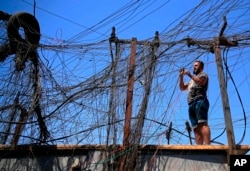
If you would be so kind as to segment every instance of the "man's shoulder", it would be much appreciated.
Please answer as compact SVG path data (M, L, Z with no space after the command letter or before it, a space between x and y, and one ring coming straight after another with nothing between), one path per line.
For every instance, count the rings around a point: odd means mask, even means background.
M208 76L205 72L201 72L197 75L200 77L208 77Z

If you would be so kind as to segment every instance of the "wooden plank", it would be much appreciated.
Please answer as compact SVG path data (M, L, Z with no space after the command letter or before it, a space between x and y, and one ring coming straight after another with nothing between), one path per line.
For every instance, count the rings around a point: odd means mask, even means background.
M105 149L109 146L105 145L59 145L22 145L16 146L6 145L0 144L0 151L3 150L10 149L8 150L13 150L26 149L26 150L35 148L39 149L39 148L43 149L48 148L48 149L52 148L56 150L70 150L81 149L96 150L100 150ZM230 146L226 145L139 145L138 148L141 149L152 149L171 150L228 150ZM250 150L250 145L237 145L236 148L238 150ZM121 148L124 146L120 145L116 145L115 148Z

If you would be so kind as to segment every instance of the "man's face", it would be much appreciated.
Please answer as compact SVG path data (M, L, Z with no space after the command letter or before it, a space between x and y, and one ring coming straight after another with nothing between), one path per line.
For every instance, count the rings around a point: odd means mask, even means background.
M193 70L193 74L197 75L198 74L202 71L202 69L199 62L195 62L193 66L194 67Z

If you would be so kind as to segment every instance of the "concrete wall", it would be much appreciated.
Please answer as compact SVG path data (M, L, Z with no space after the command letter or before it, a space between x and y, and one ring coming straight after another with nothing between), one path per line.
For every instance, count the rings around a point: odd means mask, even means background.
M103 171L105 167L104 164L111 161L104 158L104 149L95 148L70 148L62 149L42 147L30 148L26 147L23 149L4 149L0 150L0 171L81 171ZM178 150L150 148L143 148L139 150L139 154L137 160L139 163L137 170L164 171L222 171L228 171L227 158L227 153L223 150L192 150L182 149Z

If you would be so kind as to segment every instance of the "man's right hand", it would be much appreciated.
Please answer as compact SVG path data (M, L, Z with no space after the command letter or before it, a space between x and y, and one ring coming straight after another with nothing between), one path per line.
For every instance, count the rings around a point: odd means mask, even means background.
M181 70L180 68L179 75L180 76L182 76L183 77L185 73L185 69L183 67Z

